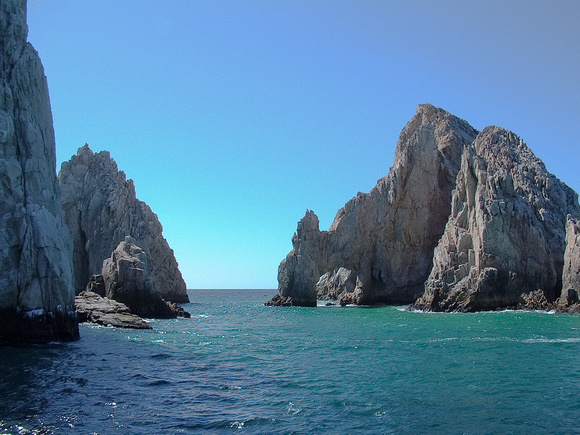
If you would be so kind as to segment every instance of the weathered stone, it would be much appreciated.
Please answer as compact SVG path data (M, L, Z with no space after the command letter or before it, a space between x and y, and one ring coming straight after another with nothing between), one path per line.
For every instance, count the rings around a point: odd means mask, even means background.
M334 300L338 301L342 295L349 293L354 293L356 288L356 275L351 271L342 267L326 273L322 275L316 287L317 291L317 300Z
M568 216L566 227L566 248L564 256L564 265L562 275L562 287L564 291L570 288L580 290L580 226L578 221L570 216Z
M549 303L543 291L541 290L537 290L526 294L521 294L522 303L517 307L522 309L531 310L549 310L553 308L553 304Z
M189 302L186 287L173 252L162 234L162 227L157 217L145 203L137 199L132 179L127 181L124 172L118 170L117 165L108 152L95 153L85 144L70 161L62 164L58 177L62 194L62 204L65 211L65 219L74 240L74 264L76 288L77 293L83 290L92 275L100 274L103 262L126 236L131 236L147 255L150 275L159 293L167 300L180 303Z
M134 240L127 236L112 253L111 257L104 261L102 267L102 274L105 287L105 294L107 298L120 302L128 306L132 313L142 317L153 318L175 318L180 314L169 305L156 290L155 283L149 278L146 252L136 245Z
M291 306L293 305L292 300L292 298L288 297L284 297L279 295L276 295L270 300L265 303L266 306Z
M0 305L0 342L42 342L78 339L78 326L75 313L71 238L64 221L55 169L55 141L47 83L39 56L27 41L26 0L1 0L0 5Z
M577 194L547 171L544 165L514 133L497 127L486 127L463 153L461 166L452 200L451 215L434 254L433 268L425 286L425 294L415 303L416 307L433 310L445 310L474 311L516 306L522 295L541 289L549 303L553 303L562 288L561 276L564 260L566 218L568 214L578 216L579 210Z
M79 322L89 322L107 326L111 326L121 328L144 329L152 329L150 325L137 315L131 314L129 308L125 305L119 302L106 298L87 290L82 292L75 298L76 306Z
M280 265L278 275L280 296L291 298L294 305L316 306L316 285L322 275L342 267L352 271L356 278L356 303L365 304L380 303L411 303L422 293L432 265L433 250L442 234L451 209L451 194L460 165L462 152L476 137L478 132L461 119L430 105L421 105L413 118L402 131L397 146L394 164L388 175L379 181L369 194L360 193L340 210L328 231L319 231L318 217L309 210L298 225L298 229L292 240L294 248Z

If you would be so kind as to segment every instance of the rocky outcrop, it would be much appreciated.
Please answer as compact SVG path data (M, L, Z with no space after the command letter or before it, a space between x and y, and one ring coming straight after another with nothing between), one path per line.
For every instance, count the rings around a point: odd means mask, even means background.
M73 269L71 257L72 243L63 216L55 170L55 141L47 83L39 56L27 41L26 0L1 0L0 5L0 264L0 342L41 342L78 339L78 329L74 305Z
M79 322L89 322L112 327L136 329L152 329L150 325L137 315L131 314L129 308L125 305L121 303L107 298L90 291L84 291L75 297L76 306Z
M449 311L454 310L465 311L484 310L517 306L522 295L539 290L543 292L548 302L552 302L560 295L564 260L566 219L568 214L579 215L578 199L575 192L548 172L544 165L514 133L497 127L488 127L481 132L472 145L465 150L452 201L451 215L434 254L433 268L425 286L425 293L415 304L420 308Z
M580 215L577 194L546 170L545 166L514 133L498 127L488 127L479 133L463 121L430 105L422 105L399 137L393 168L368 195L360 193L340 210L328 231L320 231L317 216L308 210L292 239L293 249L281 263L278 271L279 295L270 304L315 306L317 297L337 299L341 304L414 303L415 308L439 311L470 311L514 307L541 309L576 307L580 282L580 243L577 220Z
M136 246L134 240L127 236L112 253L111 257L104 261L102 267L102 277L106 297L126 305L132 313L141 317L152 318L174 318L184 314L183 310L179 311L174 304L168 304L156 290L155 283L149 278L147 256L140 247ZM94 277L91 281L91 285L99 281L99 277Z
M578 221L570 216L568 216L566 228L566 249L564 255L564 264L562 276L562 292L557 302L557 308L560 310L569 310L580 311L579 290L580 292L580 225Z
M189 302L186 287L173 252L162 234L162 227L157 217L146 204L136 198L135 190L132 180L127 181L124 173L118 170L117 165L108 152L94 153L86 144L67 162L63 163L58 177L62 194L62 200L66 221L74 240L74 264L76 293L84 290L91 276L96 274L100 274L103 262L126 236L131 236L147 255L150 277L159 293L167 300L180 303Z
M297 231L292 240L293 249L280 265L278 275L280 296L291 299L294 305L316 306L316 285L322 275L342 267L353 272L356 279L353 301L360 304L383 303L411 303L422 293L432 265L433 251L444 230L451 208L451 194L460 165L462 152L476 137L477 131L464 121L442 110L429 105L421 105L413 118L402 131L397 146L394 165L387 176L379 181L369 194L360 193L340 210L328 231L319 231L318 217L310 210L298 224Z
M353 294L356 288L356 275L350 270L340 267L338 269L328 272L321 276L316 286L317 300L330 301L334 300L339 301L342 297L346 297L347 294Z

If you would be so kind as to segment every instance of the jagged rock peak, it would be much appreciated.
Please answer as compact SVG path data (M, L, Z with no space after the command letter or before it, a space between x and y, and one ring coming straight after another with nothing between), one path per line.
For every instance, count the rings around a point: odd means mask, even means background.
M293 304L314 306L316 302L316 285L321 275L342 267L356 274L356 287L353 298L356 303L412 303L423 291L423 284L430 271L433 250L444 229L450 211L451 197L463 150L472 142L478 132L463 120L431 105L419 105L416 114L403 129L397 144L394 163L388 175L380 180L368 195L361 193L347 203L337 214L328 232L318 232L318 221L310 210L300 222L293 240L293 249L279 267L279 291L283 301L291 299Z
M92 275L100 274L103 262L126 236L131 236L147 255L151 278L162 297L169 301L181 303L188 302L186 287L173 252L162 234L163 230L157 216L148 205L136 198L135 188L132 180L127 180L125 173L119 170L116 163L106 150L95 154L88 145L84 145L71 160L62 164L58 177L62 194L62 204L65 211L65 217L74 241L75 288L78 293L84 289Z
M464 152L453 195L451 216L435 251L432 271L425 285L425 293L416 303L417 307L435 310L473 311L517 306L521 301L521 295L541 290L550 304L561 294L565 244L565 230L567 215L578 216L579 210L577 194L554 176L546 171L545 166L515 133L493 126L484 129Z
M75 313L72 259L72 242L67 228L64 222L55 170L55 141L47 82L39 56L27 41L26 0L1 0L0 5L0 129L0 193L0 276L0 342L41 342L78 339L78 326Z

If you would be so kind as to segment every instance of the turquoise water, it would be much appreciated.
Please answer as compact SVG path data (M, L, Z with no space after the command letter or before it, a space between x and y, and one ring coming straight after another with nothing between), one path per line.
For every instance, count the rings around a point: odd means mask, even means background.
M279 308L262 306L276 292L263 290L191 291L192 304L186 305L192 319L153 320L154 331L133 331L82 325L80 342L19 349L0 348L0 433L143 434L178 433L262 433L266 434L315 433L442 433L580 433L580 316L525 312L496 312L471 314L413 313L390 307L359 307Z

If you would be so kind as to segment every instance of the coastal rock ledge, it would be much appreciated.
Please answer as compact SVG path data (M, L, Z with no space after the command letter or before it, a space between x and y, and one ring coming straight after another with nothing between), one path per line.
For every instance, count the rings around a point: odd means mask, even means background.
M545 166L515 133L492 125L479 132L464 121L433 105L423 104L401 133L390 172L367 194L360 193L339 211L328 231L320 231L317 215L308 209L292 239L293 249L281 263L278 270L279 293L268 305L316 306L318 299L332 299L342 304L411 304L414 308L437 311L471 311L521 307L554 307L563 311L573 311L577 308L580 285L580 240L578 226L580 211L577 194L546 170Z
M79 335L75 311L72 254L72 242L64 220L56 175L55 138L47 82L39 56L27 39L26 0L1 0L0 5L0 231L0 343L14 343L64 341L77 339Z

